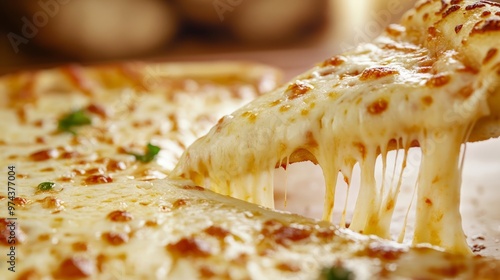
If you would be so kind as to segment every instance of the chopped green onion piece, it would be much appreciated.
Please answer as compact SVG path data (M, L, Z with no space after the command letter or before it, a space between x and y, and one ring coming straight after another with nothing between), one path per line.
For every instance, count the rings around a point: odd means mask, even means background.
M80 126L87 125L91 124L91 120L87 115L84 110L80 109L67 114L60 119L58 124L58 128L60 131L69 132L73 134L76 134L74 130L72 128L76 126Z
M319 279L322 280L352 280L355 278L353 273L349 270L345 268L337 266L331 266L333 267L323 269L321 272Z
M148 163L148 162L152 161L159 152L160 151L160 147L148 143L145 154L143 155L138 154L134 153L128 153L132 155L136 158L136 160L140 161L144 163Z
M55 183L51 182L43 182L39 184L37 188L39 189L37 190L44 191L48 191L52 189Z

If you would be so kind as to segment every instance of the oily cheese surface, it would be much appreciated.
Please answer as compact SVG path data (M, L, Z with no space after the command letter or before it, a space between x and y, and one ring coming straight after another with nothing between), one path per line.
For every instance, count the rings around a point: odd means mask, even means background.
M0 144L1 168L7 175L10 165L16 174L15 196L11 201L6 188L0 191L2 206L0 210L0 248L2 252L0 278L5 279L189 279L316 279L323 267L352 270L357 279L431 277L455 277L467 279L477 275L492 279L499 275L497 261L485 258L475 258L452 255L429 248L412 248L373 237L363 236L330 224L267 209L206 190L188 181L165 179L182 150L215 123L219 117L274 85L277 75L274 70L263 66L225 63L202 65L127 65L88 68L72 67L0 77L0 95L4 100L0 113L4 121L0 125L2 131ZM91 124L73 128L75 134L58 131L58 121L73 109L81 109L91 117ZM158 146L162 149L152 162L142 163L130 154L143 152L148 142ZM7 269L11 267L7 260L11 239L15 241L15 273ZM151 69L161 69L153 75L158 84L144 83L144 71ZM55 182L52 190L42 191L36 187L42 182ZM12 239L9 218L17 218ZM8 201L14 204L12 216L7 207ZM221 68L231 73L214 71Z

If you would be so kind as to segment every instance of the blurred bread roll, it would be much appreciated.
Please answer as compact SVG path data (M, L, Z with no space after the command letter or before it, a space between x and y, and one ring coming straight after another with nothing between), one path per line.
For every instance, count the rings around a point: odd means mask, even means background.
M169 2L161 0L74 0L72 1L52 1L56 3L64 3L57 8L52 6L53 15L45 26L39 28L39 34L33 38L39 45L75 57L83 59L95 59L125 57L141 54L166 45L175 35L178 23L177 16ZM33 15L42 9L36 1L29 1L28 8Z
M269 44L285 42L299 38L324 19L328 0L216 0L176 0L177 5L188 20L196 24L211 27L217 27L229 31L244 42L255 43L264 45Z
M244 41L256 43L279 43L301 38L308 33L323 20L327 9L328 0L311 0L307 1L301 0L253 0L251 1L242 1L241 5L236 7L229 17L230 22L229 26L235 35Z
M224 26L224 22L223 17L221 20L220 14L217 9L218 0L174 0L174 1L180 12L184 17L188 21L197 25L202 25L206 27L220 27ZM241 0L231 0L234 1L243 1ZM225 4L225 0L220 3L224 2ZM227 5L231 7L228 3Z

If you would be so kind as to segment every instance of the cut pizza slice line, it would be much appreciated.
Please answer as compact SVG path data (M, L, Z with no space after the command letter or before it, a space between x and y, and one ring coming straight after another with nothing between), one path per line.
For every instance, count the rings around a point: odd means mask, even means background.
M388 192L389 186L377 184L374 176L375 160L380 153L385 158L387 150L418 145L423 153L417 189L417 219L415 227L414 243L429 243L456 252L466 254L470 252L462 228L459 210L460 188L460 146L468 140L480 140L499 136L499 122L500 54L497 54L500 41L500 8L497 3L488 1L421 1L405 15L400 25L390 25L385 33L370 43L363 44L351 51L331 58L278 89L262 96L224 118L205 136L198 140L185 152L171 177L189 178L218 192L273 208L273 171L278 164L309 160L321 165L327 186L323 218L329 221L334 206L335 188L338 174L349 174L355 164L359 163L361 170L361 187L350 228L359 232L387 237L393 209L397 198L397 190Z

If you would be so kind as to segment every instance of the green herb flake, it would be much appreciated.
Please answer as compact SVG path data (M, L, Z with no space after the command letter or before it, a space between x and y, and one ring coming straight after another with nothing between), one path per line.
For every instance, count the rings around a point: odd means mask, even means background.
M91 124L91 120L84 110L80 109L69 113L62 117L59 121L58 126L58 130L61 131L65 132L69 132L73 134L77 133L72 129L77 126L82 126Z
M128 153L136 158L136 160L146 163L151 162L156 156L159 152L160 151L160 147L153 145L150 143L148 143L145 154L143 155L138 154L134 153Z
M52 190L52 189L55 184L56 183L50 182L43 182L39 184L37 188L39 189L37 190L44 191L48 191Z
M338 266L333 266L328 268L324 268L321 272L319 279L320 280L354 280L355 278L353 273L349 270L345 268Z

